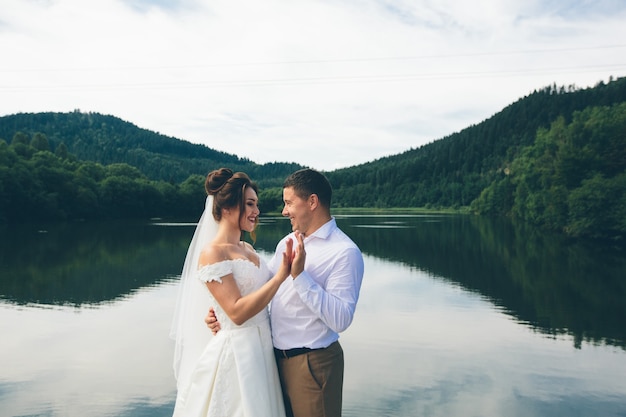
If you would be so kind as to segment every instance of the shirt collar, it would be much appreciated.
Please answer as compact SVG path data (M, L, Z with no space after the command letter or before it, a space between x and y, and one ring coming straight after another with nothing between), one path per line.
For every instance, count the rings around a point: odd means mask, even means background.
M306 240L316 238L324 239L324 240L328 238L337 227L335 218L331 216L331 219L319 228L312 234L304 239Z

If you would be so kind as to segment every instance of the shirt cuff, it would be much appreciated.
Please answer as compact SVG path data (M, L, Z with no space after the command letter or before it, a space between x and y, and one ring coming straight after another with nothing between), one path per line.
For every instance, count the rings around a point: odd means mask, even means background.
M310 275L305 271L304 271L297 276L298 277L293 278L293 283L294 287L298 293L306 293L308 289L314 285L314 282Z

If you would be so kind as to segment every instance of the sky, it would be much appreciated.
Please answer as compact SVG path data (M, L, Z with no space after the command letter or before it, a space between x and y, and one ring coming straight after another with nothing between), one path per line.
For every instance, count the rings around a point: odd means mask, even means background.
M475 0L310 0L0 0L0 116L26 112L95 112L115 116L146 129L260 162L294 162L323 171L353 166L420 147L485 120L517 100L548 85L588 87L626 75L626 0Z

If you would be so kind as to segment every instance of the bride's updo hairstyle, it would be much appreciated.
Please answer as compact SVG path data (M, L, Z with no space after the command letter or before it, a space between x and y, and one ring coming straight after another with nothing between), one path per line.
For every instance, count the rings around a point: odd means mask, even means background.
M209 173L205 182L205 189L208 195L214 195L214 202L212 212L214 219L219 222L222 216L222 209L231 209L236 207L240 207L240 220L245 214L245 207L244 192L249 187L253 189L258 195L258 187L244 172L234 172L228 168L220 168Z

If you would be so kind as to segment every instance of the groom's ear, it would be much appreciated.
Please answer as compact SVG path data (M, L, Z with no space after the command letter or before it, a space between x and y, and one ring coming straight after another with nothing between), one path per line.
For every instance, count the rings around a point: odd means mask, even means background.
M319 205L320 204L318 195L316 194L311 194L308 199L308 201L307 201L311 210L315 210Z

